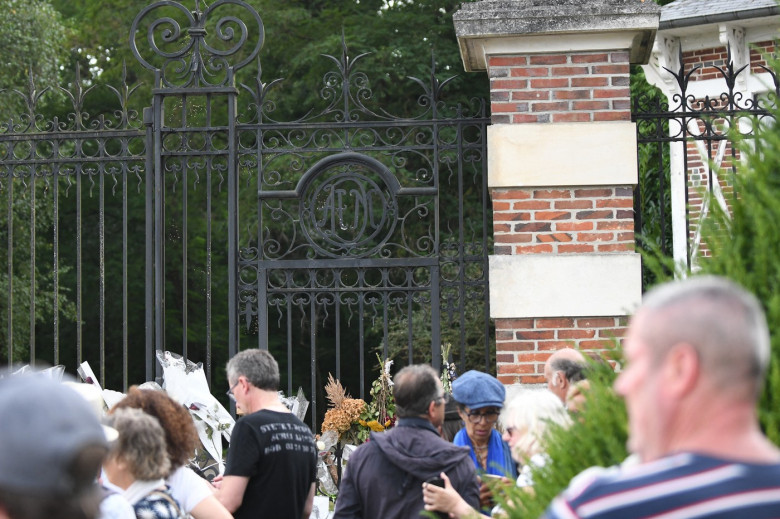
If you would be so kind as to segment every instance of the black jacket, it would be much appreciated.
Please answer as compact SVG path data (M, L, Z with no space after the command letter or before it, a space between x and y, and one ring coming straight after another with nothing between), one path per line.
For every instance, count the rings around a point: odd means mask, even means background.
M418 517L424 506L422 494L422 482L444 471L458 492L472 507L479 508L479 486L474 466L469 456L469 448L456 446L440 438L437 431L427 420L419 418L401 418L393 429L382 433L372 433L369 441L357 449L349 458L341 483L335 508L334 519L354 519L359 518L406 519Z

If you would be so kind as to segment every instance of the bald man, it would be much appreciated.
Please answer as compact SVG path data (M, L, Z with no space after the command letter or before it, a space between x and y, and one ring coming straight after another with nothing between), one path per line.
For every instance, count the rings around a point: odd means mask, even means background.
M573 384L585 378L584 370L587 366L584 356L580 351L570 348L564 348L553 353L548 359L545 365L545 377L549 390L555 394L565 406L568 391Z

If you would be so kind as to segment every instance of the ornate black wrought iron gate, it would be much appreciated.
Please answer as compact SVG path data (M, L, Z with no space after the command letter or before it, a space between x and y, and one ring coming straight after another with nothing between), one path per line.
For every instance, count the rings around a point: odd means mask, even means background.
M737 172L737 166L743 158L734 140L742 140L742 146L759 137L762 126L775 124L774 108L780 95L780 81L775 70L759 63L751 70L747 65L736 68L729 45L726 60L720 65L709 65L710 71L717 70L716 81L722 81L722 90L704 96L694 87L703 71L703 64L686 65L681 46L673 69L665 68L674 87L669 100L660 92L649 92L633 98L632 118L637 124L639 186L635 193L635 227L643 238L639 246L651 245L664 254L673 257L688 268L693 268L700 252L701 240L699 220L707 215L711 201L701 197L705 192L726 210L726 197L722 193L731 189L729 175ZM748 76L761 73L767 77L752 80L763 84L763 94L747 96L740 85ZM653 281L646 271L643 280L646 286ZM673 210L680 216L673 226ZM672 187L672 176L681 180ZM696 202L690 199L691 193L697 197ZM672 198L680 201L674 205Z
M265 37L261 17L242 0L219 0L206 7L195 1L195 9L167 0L151 4L139 13L131 27L131 49L141 64L153 73L152 106L144 110L142 122L129 106L134 86L112 87L120 107L92 118L83 108L86 91L66 92L73 101L73 124L44 121L33 115L2 127L0 134L0 194L7 202L5 232L9 285L21 257L33 273L42 261L54 274L50 288L55 301L49 315L35 304L46 295L29 288L29 303L20 314L18 289L3 302L7 362L62 362L70 371L84 359L93 363L104 386L117 388L157 376L154 350L170 350L205 365L209 382L222 382L224 361L246 347L270 348L280 361L287 393L302 385L313 404L312 420L323 411L321 390L329 372L343 380L351 391L365 397L365 383L376 377L377 357L440 363L440 345L448 342L459 365L493 370L487 283L490 213L485 174L487 118L482 100L448 103L443 93L450 80L438 81L433 64L428 79L409 79L410 87L418 89L415 113L393 116L374 103L369 78L360 68L362 55L351 58L344 43L341 56L325 56L335 66L312 93L325 106L293 120L275 120L274 99L284 93L281 80L263 84L256 58ZM55 207L50 224L40 226L34 211L18 216L19 196ZM23 246L12 231L26 221L32 229L29 253L13 255ZM37 256L35 245L53 238L55 263ZM74 229L60 221L63 204L76 215ZM241 82L237 72L257 68L253 80ZM93 215L99 223L94 241L86 230ZM27 104L34 113L37 101L33 88ZM53 339L54 350L35 346ZM76 312L62 312L61 306L74 304ZM18 348L21 335L30 348Z

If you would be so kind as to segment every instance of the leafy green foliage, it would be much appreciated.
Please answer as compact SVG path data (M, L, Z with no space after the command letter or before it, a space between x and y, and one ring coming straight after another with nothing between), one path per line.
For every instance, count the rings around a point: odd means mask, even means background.
M50 316L55 315L55 305L59 319L74 319L75 309L67 291L61 286L55 291L55 276L48 264L54 249L52 242L35 238L41 235L51 235L54 214L52 201L41 184L36 184L32 189L6 191L0 213L0 244L13 244L11 251L13 262L8 255L10 249L6 246L0 248L0 263L5 267L0 279L0 293L12 295L13 307L10 317L13 322L11 340L12 347L11 356L15 362L28 363L30 356L31 335L36 333L35 325L50 321ZM7 299L0 297L0 328L4 334L0 339L0 344L6 344L5 332L9 329ZM38 357L54 364L51 349L38 352ZM72 269L65 263L60 266L60 276L70 275ZM0 352L0 360L8 361L8 350L4 347ZM31 252L31 240L35 240L35 257ZM55 293L59 297L55 304ZM31 304L34 295L35 306Z
M772 352L768 380L758 409L764 431L773 442L780 445L780 344L780 227L780 129L777 124L767 127L755 122L755 127L762 130L753 150L746 142L741 142L741 149L747 156L746 165L730 178L735 191L728 202L731 207L730 215L713 201L710 205L711 215L703 224L702 236L712 253L712 257L699 259L700 274L713 274L727 277L739 283L759 298L766 313L772 339ZM774 111L775 117L780 117L780 111Z
M324 2L290 1L283 4L269 0L251 1L263 18L266 34L266 42L260 56L264 81L283 78L284 99L278 99L276 120L299 116L318 107L317 90L322 87L323 78L332 65L322 55L340 56L343 37L351 56L368 53L361 68L371 71L372 104L391 114L398 116L413 115L420 110L415 101L407 96L410 87L409 76L426 80L430 74L431 55L435 55L436 69L441 80L463 71L451 16L463 2L455 0L422 0L413 2L351 1ZM458 88L464 98L487 97L488 83L482 74L470 74L462 78Z
M615 374L608 365L601 363L591 363L588 379L590 383L584 408L577 414L573 423L568 429L552 425L548 430L546 449L550 462L543 467L536 467L531 471L534 484L532 493L516 487L509 488L503 496L496 498L511 519L519 518L540 517L553 498L565 488L573 477L587 468L596 466L607 467L618 464L626 458L627 422L625 406L621 398L612 390Z
M66 32L60 15L47 0L0 0L0 79L0 89L16 89L26 94L26 87L31 77L35 78L35 86L37 90L59 85L59 66L65 54L63 50ZM0 111L7 113L18 113L26 110L22 95L5 95L0 97Z

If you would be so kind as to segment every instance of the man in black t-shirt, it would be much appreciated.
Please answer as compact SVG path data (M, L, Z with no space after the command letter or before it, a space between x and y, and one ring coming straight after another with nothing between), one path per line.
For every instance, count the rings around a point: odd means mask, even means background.
M312 509L316 478L317 451L313 436L309 428L289 411L279 398L278 392L279 378L278 364L269 352L263 350L254 349L240 352L227 363L227 375L230 386L228 394L244 414L233 427L224 478L215 478L218 499L237 519L262 518L296 519L308 518Z

